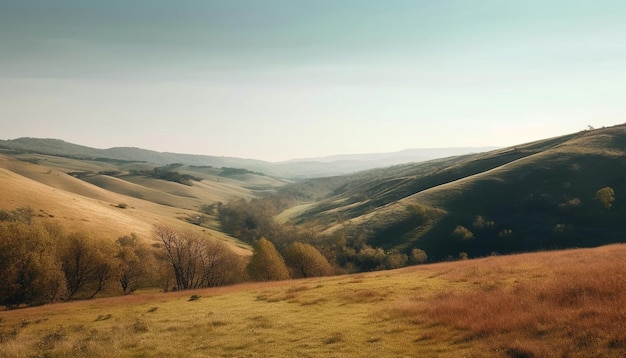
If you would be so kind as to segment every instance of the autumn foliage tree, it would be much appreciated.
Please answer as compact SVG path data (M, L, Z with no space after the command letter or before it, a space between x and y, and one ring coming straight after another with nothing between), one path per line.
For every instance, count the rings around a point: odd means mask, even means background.
M609 187L603 187L596 192L595 199L600 202L601 205L606 209L610 209L615 199L615 193L613 188Z
M298 242L293 242L288 248L285 253L284 258L293 278L301 278L323 276L327 276L333 274L333 269L326 258L313 246L309 244Z
M118 273L117 280L124 294L128 294L132 293L143 285L145 285L153 275L156 270L154 257L151 251L144 245L140 241L137 235L131 234L126 236L121 237L116 240L118 247L117 255L114 257L119 261Z
M67 299L77 298L92 298L105 289L106 285L112 282L116 272L117 266L117 262L113 259L114 255L114 248L106 242L101 240L95 240L86 233L73 233L62 238L62 242L59 245L59 257L66 280L67 288Z
M13 222L0 222L0 304L9 308L13 308L23 304L34 305L46 303L61 297L65 290L65 282L61 268L55 256L54 246L50 236L42 227L29 225L18 221Z
M247 266L247 272L252 279L256 281L273 281L289 279L289 271L284 260L272 242L271 242L265 238L262 238L256 243L254 251Z

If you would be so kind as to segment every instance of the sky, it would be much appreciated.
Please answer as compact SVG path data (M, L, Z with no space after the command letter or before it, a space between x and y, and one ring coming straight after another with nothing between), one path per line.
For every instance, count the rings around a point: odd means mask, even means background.
M479 146L509 146L587 129L626 123L626 1L526 0L246 0L0 0L0 140L22 137L54 138L98 148L129 146L162 151L260 159L274 161L341 154L394 152L404 149Z

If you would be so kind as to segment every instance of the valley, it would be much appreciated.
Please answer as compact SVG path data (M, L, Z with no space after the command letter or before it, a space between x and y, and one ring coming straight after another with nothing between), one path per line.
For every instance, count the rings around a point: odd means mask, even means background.
M25 207L32 213L32 227L48 230L52 239L67 240L51 228L59 224L65 233L87 233L89 240L115 246L134 237L156 258L158 274L143 280L134 293L122 295L113 278L93 299L78 301L58 297L37 308L24 303L0 312L0 357L45 356L157 356L285 356L296 351L306 356L397 356L446 356L543 357L557 352L562 356L613 356L626 353L626 326L624 268L626 229L624 225L626 181L626 124L591 130L490 151L400 164L341 175L306 179L262 173L253 166L218 167L202 162L148 162L144 151L118 151L106 158L101 150L81 149L55 141L56 146L29 148L0 145L0 209L9 218ZM254 272L235 271L225 282L235 285L190 290L172 286L171 260L165 236L171 235L174 240L223 243L245 263L259 253L259 240L265 237L280 259L288 262L280 281L254 283ZM317 276L297 267L291 255L297 242L330 266ZM167 346L162 343L174 332L180 340Z

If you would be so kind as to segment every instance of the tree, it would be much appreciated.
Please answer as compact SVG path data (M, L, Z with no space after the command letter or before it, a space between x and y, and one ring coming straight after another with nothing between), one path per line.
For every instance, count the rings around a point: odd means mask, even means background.
M414 248L411 252L411 261L416 264L421 264L427 261L427 255L425 251L417 248Z
M469 240L473 238L474 238L474 234L468 229L466 227L458 225L453 231L451 235L459 238L462 240Z
M313 246L309 244L298 242L293 242L288 248L285 253L285 261L288 267L290 268L291 276L295 278L305 277L310 277L327 276L332 274L333 268L325 257Z
M613 188L609 187L605 187L600 189L596 192L595 198L602 204L605 209L610 209L615 199L614 195L615 195Z
M117 239L118 251L116 257L119 261L118 280L124 294L130 294L146 283L147 280L151 277L151 273L155 271L154 257L147 247L140 242L136 234L134 233L128 236L124 236Z
M282 257L276 249L273 243L265 238L262 238L256 243L254 252L247 266L248 273L253 280L258 281L272 281L289 279L289 271Z
M99 240L94 240L85 233L74 233L62 238L59 255L67 285L68 299L71 299L78 295L85 297L92 298L102 291L115 275L116 263L113 259L114 256L113 249L103 241Z
M154 232L163 245L166 260L173 271L177 289L190 289L223 285L237 281L239 278L238 274L242 271L243 264L240 258L235 254L223 243L189 232L179 232L167 227L157 227Z
M32 305L41 304L53 301L64 294L65 286L63 274L55 255L49 234L42 227L29 225L22 222L0 222L0 283L0 304L10 308L17 307L22 304Z

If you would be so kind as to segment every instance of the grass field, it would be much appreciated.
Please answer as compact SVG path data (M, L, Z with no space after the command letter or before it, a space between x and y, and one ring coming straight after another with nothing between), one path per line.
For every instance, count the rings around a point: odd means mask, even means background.
M626 251L626 244L598 248L504 256L412 267L396 270L355 275L237 286L169 293L146 293L129 296L59 304L0 312L0 357L61 357L74 356L97 357L139 357L158 356L181 357L276 357L285 356L318 357L409 357L614 357L626 355Z
M50 167L17 160L0 155L0 183L2 187L0 198L0 209L11 210L20 207L29 207L35 211L35 221L49 221L61 223L67 231L86 231L98 238L112 240L135 232L141 239L152 241L154 225L166 225L183 230L199 231L232 244L235 250L243 254L249 254L249 246L240 242L217 230L216 224L211 227L202 227L188 223L185 219L202 215L195 209L185 208L212 203L213 194L206 194L199 199L192 196L176 196L165 191L134 184L114 178L110 178L117 190L134 188L140 193L150 193L151 197L144 199L100 187L71 176L53 167L66 165L70 168L80 167L79 161L60 158L46 157L55 164ZM242 193L243 189L233 186L230 196L236 197ZM168 204L168 200L182 206L162 205ZM229 195L226 188L222 190L223 195ZM164 182L163 187L174 183ZM177 183L184 191L186 186ZM125 204L126 208L120 208L119 204Z

